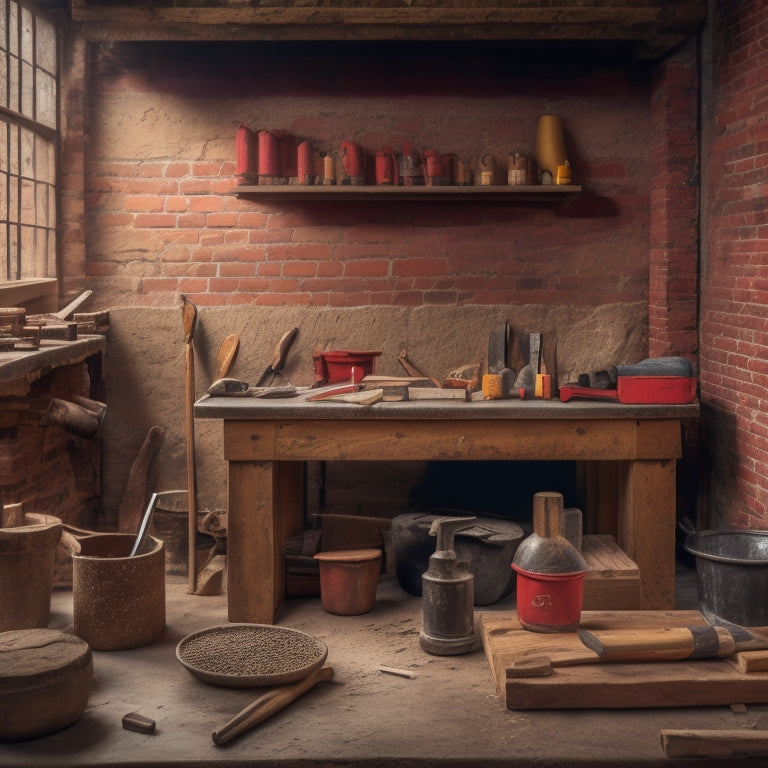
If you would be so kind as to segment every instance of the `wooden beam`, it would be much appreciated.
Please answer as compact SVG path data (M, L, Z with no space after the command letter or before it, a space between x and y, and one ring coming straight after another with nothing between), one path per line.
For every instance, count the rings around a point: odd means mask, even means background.
M677 44L695 31L706 16L706 0L692 0L670 3L665 0L626 0L622 3L609 3L596 0L563 0L556 2L541 0L508 0L480 5L469 0L414 0L407 5L393 2L379 2L362 6L339 0L321 5L286 6L274 0L254 7L247 3L221 2L184 6L162 5L104 4L90 0L70 0L71 19L82 24L83 35L91 39L118 40L427 40L512 39L555 40L635 40L647 52L655 52Z

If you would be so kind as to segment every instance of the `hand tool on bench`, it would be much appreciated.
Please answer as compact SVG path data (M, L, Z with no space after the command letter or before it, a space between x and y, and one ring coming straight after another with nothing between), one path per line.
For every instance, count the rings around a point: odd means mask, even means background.
M285 363L287 354L298 332L298 328L294 328L284 333L275 348L272 360L262 375L254 386L259 387L266 385L269 378L269 384L273 383L275 378L281 373Z
M223 378L213 382L206 392L206 395L220 397L260 397L264 398L283 397L292 397L298 395L298 389L292 385L280 386L265 386L257 387L249 386L246 382L232 378Z
M439 382L434 377L428 377L416 368L407 358L406 348L403 348L400 352L397 359L410 376L420 378L428 378L435 387L440 387Z
M531 333L529 345L529 363L521 369L515 382L514 387L514 391L518 392L522 389L526 398L534 395L536 375L539 373L541 344L541 335L538 333Z
M260 696L242 710L223 726L212 733L213 743L218 746L224 745L236 737L244 733L281 710L315 685L320 682L332 680L334 673L333 667L323 666L297 682L291 684L273 688Z
M708 625L659 629L589 631L585 629L578 629L577 634L584 645L596 653L600 661L632 662L714 658L728 657L739 651L768 649L768 637L762 637L742 627L725 622L720 626Z
M185 397L186 443L188 492L188 574L189 578L188 593L195 594L197 579L197 503L194 430L195 375L194 364L194 337L197 321L197 307L183 295L182 300L182 316L185 341Z

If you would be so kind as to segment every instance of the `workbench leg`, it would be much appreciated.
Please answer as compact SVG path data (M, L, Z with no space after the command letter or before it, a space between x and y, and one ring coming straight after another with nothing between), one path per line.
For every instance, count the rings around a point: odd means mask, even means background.
M618 544L637 565L639 570L641 608L645 610L669 610L675 608L675 577L676 467L674 459L659 461L630 461L621 463L619 474Z
M229 622L273 624L284 597L284 545L289 538L300 534L303 529L303 462L246 462L230 461L228 479L227 594Z

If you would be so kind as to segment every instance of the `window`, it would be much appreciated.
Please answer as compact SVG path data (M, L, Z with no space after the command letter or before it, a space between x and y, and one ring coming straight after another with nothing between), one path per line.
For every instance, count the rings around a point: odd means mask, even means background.
M56 278L56 201L58 66L56 26L20 0L0 0L0 283Z

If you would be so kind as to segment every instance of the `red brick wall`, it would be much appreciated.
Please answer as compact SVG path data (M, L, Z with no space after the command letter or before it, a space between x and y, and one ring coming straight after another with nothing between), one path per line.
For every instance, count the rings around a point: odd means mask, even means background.
M663 62L656 71L651 106L652 139L651 152L652 181L651 198L651 227L649 265L649 352L651 356L685 355L694 360L697 350L698 210L699 157L698 112L698 64L696 43L692 39L680 50Z
M97 50L93 85L87 192L87 282L106 303L172 306L184 292L200 305L269 304L312 306L523 304L591 306L644 300L648 291L651 149L664 141L653 139L648 110L651 94L651 65L637 62L612 46L589 55L564 45L554 49L535 46L477 44L461 49L417 45L381 52L370 44L358 48L333 45L285 48L223 46L204 49L175 45ZM507 153L517 150L533 153L537 116L548 111L562 115L575 179L588 193L564 204L410 203L278 204L236 199L228 193L234 188L235 133L241 121L252 128L283 128L326 147L337 147L342 139L354 139L370 150L410 140L421 150L429 146L467 156L483 148L494 154L505 178Z
M717 2L708 27L708 54L705 64L706 97L703 126L705 140L703 202L706 219L703 231L701 278L701 391L709 462L703 474L708 483L709 524L768 529L768 409L765 401L768 370L768 186L768 7L758 0L739 3Z

